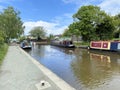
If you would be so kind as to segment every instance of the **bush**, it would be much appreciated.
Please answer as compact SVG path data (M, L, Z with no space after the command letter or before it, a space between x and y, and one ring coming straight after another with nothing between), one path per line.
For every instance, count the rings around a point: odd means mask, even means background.
M0 44L1 46L4 42L4 38L0 37Z
M0 45L4 43L4 36L2 31L0 31Z
M4 45L0 45L0 64L1 64L6 54L8 49L8 45L6 44L2 44Z

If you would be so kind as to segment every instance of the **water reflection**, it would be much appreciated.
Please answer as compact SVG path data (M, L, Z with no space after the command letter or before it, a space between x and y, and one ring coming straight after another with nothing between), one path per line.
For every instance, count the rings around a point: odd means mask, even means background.
M104 87L105 90L107 89L108 90L113 90L112 86L110 85L113 84L115 86L114 89L119 88L120 90L120 86L115 85L115 84L120 82L120 81L115 83L110 81L117 79L120 79L120 77L118 77L120 74L120 63L118 63L120 58L120 56L116 54L108 52L106 53L102 52L82 50L80 55L78 55L82 58L76 58L76 59L72 61L71 66L75 75L78 79L78 80L83 86L83 88L97 90L101 89L100 90ZM76 53L79 53L78 51L80 50L77 50Z
M70 85L74 87L78 90L114 90L112 89L119 90L120 88L120 57L119 53L109 52L98 51L94 51L83 49L78 48L74 49L61 48L47 45L48 46L44 46L43 45L39 46L36 46L32 48L32 51L28 51L29 55L30 54L41 63L50 69L60 77L70 84Z

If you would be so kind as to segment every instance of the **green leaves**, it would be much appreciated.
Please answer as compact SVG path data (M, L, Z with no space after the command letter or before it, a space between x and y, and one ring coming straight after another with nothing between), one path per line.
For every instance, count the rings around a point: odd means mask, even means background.
M46 33L44 28L41 26L37 26L39 27L35 27L29 32L31 36L36 37L37 37L38 40L45 37Z
M9 42L10 39L17 38L22 34L23 34L24 29L23 22L22 22L20 17L19 16L20 12L15 10L14 9L13 7L9 7L5 9L4 9L2 13L0 15L0 20L1 20L0 24L0 28L2 32L3 32L5 36L4 35L4 40L7 42Z
M83 40L85 41L89 41L88 42L92 40L108 40L113 38L114 30L115 30L115 26L114 26L112 17L106 14L104 11L100 10L100 7L91 5L87 5L89 6L82 6L73 16L74 21L73 23L69 25L69 30L66 32L70 32L73 36L73 34L77 36L81 35Z
M120 38L120 12L119 14L113 17L114 21L115 29L115 33L116 37Z
M2 31L0 31L0 47L4 42L4 37Z

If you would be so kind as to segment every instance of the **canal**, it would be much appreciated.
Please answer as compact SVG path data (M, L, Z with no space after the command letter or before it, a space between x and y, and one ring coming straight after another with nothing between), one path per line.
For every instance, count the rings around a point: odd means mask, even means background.
M32 50L27 50L27 51L31 56L37 60L42 64L48 68L53 72L72 86L78 90L120 90L120 53L113 52L99 51L83 49L78 48L72 49L63 48L47 45L37 45L33 47Z

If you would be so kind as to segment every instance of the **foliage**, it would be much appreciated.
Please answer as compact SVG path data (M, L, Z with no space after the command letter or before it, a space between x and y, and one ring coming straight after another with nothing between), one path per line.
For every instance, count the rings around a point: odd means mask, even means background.
M99 40L111 39L113 33L114 27L112 24L112 21L110 17L103 11L101 11L99 7L90 5L88 6L83 6L79 9L77 13L73 15L73 18L76 19L77 22L79 22L81 34L83 38L84 41ZM108 32L107 35L106 37L106 32Z
M12 7L8 7L8 8L3 10L3 11L0 15L0 25L1 23L0 29L4 34L4 38L6 42L9 42L10 39L17 38L22 34L23 34L24 30L23 32L24 29L23 22L22 22L20 17L19 16L20 12L13 9L15 8Z
M1 64L6 54L8 49L8 45L6 44L2 44L4 45L0 46L0 64Z
M21 42L27 38L25 36L21 36L20 38L19 36L19 41Z
M115 33L116 37L120 38L120 13L112 18L114 18L115 31Z
M36 37L37 37L38 40L45 37L46 33L44 28L42 26L38 26L36 27L35 27L29 32L31 36Z
M1 46L4 42L4 36L2 31L0 31L0 44Z
M62 35L65 36L71 36L71 33L70 33L68 28L66 28L63 33Z
M79 22L75 22L69 25L69 30L72 36L73 35L80 36L81 33L80 30Z
M100 22L99 21L98 15L100 12L100 8L96 6L88 5L90 6L83 6L79 9L77 13L72 16L74 17L72 18L77 19L78 23L79 22L81 34L84 41L89 41L93 39L95 39L96 36L95 31L95 25Z
M113 22L113 18L105 13L104 11L100 10L100 7L91 5L87 5L89 6L83 6L73 15L74 21L73 23L69 25L69 29L67 31L66 29L63 35L73 35L80 36L81 34L83 41L87 41L88 42L92 40L107 40L113 38L114 30L115 30Z
M80 29L79 22L72 22L74 23L70 24L68 28L64 30L63 36L74 36L72 35L80 36L81 33L79 29Z
M114 26L112 18L109 16L105 16L107 17L103 19L103 23L102 21L101 23L97 25L96 30L96 34L99 38L101 40L108 40L113 38L113 34L115 33L113 33L115 29Z
M49 41L53 39L54 39L54 35L52 34L50 34L48 38Z

